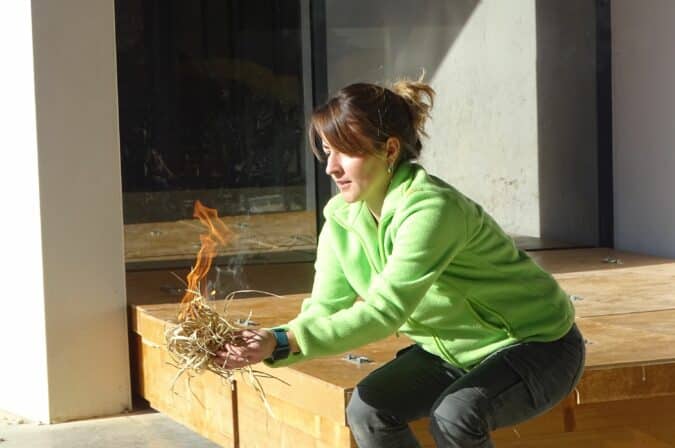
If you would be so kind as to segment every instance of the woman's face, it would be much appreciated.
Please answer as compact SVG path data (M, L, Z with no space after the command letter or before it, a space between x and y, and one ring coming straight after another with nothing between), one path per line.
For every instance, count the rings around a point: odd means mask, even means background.
M389 180L386 158L369 155L358 155L350 156L331 147L324 139L323 148L326 155L326 172L335 182L344 200L349 203L364 200L369 204L381 201L385 195Z

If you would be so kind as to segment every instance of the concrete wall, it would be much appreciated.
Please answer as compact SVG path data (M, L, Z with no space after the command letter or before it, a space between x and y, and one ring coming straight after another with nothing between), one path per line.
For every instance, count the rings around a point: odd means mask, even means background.
M675 258L675 125L675 45L675 3L668 0L655 0L646 5L628 0L612 1L612 34L614 186L615 231L615 246L620 249Z
M449 181L488 210L507 231L532 236L540 236L538 156L536 45L536 14L534 1L496 2L479 4L430 80L439 95L430 127L430 139L420 161L433 172Z
M403 0L386 1L328 0L327 5L329 91L334 91L347 84L358 81L390 81L400 77L417 77L423 67L438 96L421 162L431 171L453 184L482 205L511 233L591 245L597 243L597 144L595 110L595 13L593 3L580 0L564 2L508 1L460 1L428 0L415 2Z
M12 63L1 71L2 81L3 146L7 149L0 189L6 210L12 210L3 231L5 294L12 312L0 327L0 351L3 355L3 368L0 373L0 408L37 420L52 422L117 413L131 406L124 273L114 25L114 2L109 0L72 0L65 2L34 0L32 6L16 6L27 2L11 2L1 8L3 54Z

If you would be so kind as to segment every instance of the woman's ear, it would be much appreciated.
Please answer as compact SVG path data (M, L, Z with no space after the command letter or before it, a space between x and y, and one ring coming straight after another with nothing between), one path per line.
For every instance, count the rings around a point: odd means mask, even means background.
M400 142L398 138L394 137L389 137L385 144L385 149L387 161L389 164L393 164L398 160L401 148Z

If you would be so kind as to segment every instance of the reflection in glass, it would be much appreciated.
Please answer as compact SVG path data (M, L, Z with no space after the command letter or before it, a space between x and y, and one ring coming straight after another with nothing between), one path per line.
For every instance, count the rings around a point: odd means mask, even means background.
M304 123L312 100L306 96L309 75L303 1L250 2L139 0L116 0L120 134L126 251L126 262L189 262L194 258L203 228L192 217L194 201L198 199L208 206L216 209L237 237L220 255L263 258L271 254L311 253L316 239L313 162L306 148Z

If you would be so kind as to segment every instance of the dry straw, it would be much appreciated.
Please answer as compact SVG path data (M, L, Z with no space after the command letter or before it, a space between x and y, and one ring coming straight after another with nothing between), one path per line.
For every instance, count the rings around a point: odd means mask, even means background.
M227 344L237 345L242 342L238 339L237 333L246 327L241 326L229 321L226 316L227 306L236 295L242 293L261 293L276 296L269 292L253 290L241 290L230 293L225 299L225 308L223 314L218 313L211 301L196 292L186 317L167 327L165 333L166 347L172 359L171 365L178 369L171 385L173 393L177 380L186 374L188 386L192 377L207 371L217 375L232 385L236 373L240 373L242 377L253 386L260 396L267 409L271 412L260 379L272 378L279 379L264 372L248 367L231 369L227 367L227 358L222 365L216 361L217 357L216 352Z
M175 385L179 378L186 375L188 388L197 401L199 400L190 387L190 378L205 372L212 372L228 382L232 388L236 373L241 373L243 378L252 385L258 393L269 412L273 415L260 381L261 378L277 378L249 366L241 368L228 368L226 358L222 366L217 360L217 352L228 344L234 345L243 344L239 332L247 327L229 321L227 317L227 308L236 295L242 293L257 293L280 297L268 292L255 290L241 290L230 292L224 300L225 306L222 314L215 309L214 301L207 297L208 293L203 293L200 284L210 269L218 243L225 244L232 234L218 218L215 210L204 207L198 200L195 206L195 214L210 230L209 235L201 235L201 247L197 256L197 262L188 275L187 284L178 276L174 274L185 286L185 292L176 321L167 326L165 333L166 348L173 362L168 363L178 369L171 385L171 391L175 394Z

